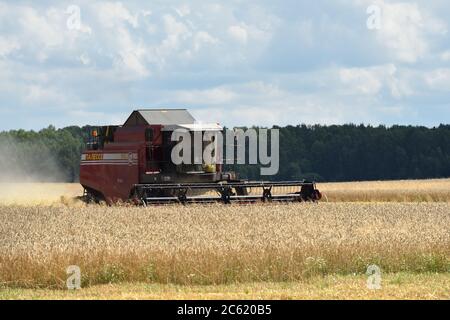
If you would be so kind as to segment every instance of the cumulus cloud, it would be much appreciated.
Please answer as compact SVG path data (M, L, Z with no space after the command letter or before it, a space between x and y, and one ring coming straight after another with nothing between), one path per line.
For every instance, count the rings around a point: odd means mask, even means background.
M190 14L191 10L189 6L185 4L179 6L174 9L176 12L180 17L184 17Z
M236 97L235 93L228 88L224 87L219 87L210 89L202 90L186 90L176 91L174 94L175 98L173 99L178 102L193 105L206 105L204 104L213 105L222 105L227 104L233 101Z
M246 44L248 39L248 35L247 31L244 27L237 25L233 25L228 28L228 32L231 37L235 40L243 44Z
M339 70L340 80L345 86L344 92L347 94L352 94L375 95L379 94L383 88L388 89L392 97L397 98L412 94L412 90L408 86L408 82L403 78L399 78L397 74L397 66L391 64L373 67L361 68L343 68Z
M0 55L1 57L5 57L16 50L17 50L20 48L20 44L19 43L16 39L12 38L0 37Z
M220 42L219 41L217 38L216 38L210 35L208 32L204 31L200 31L196 33L194 43L194 47L195 51L199 51L203 45L214 45Z
M450 92L450 69L448 68L443 68L435 70L428 72L425 76L425 80L429 87L436 90Z
M448 50L442 53L441 54L440 56L442 60L446 62L450 61L450 50Z
M392 57L402 62L414 63L423 58L429 53L430 47L430 37L438 35L446 35L448 30L445 21L428 12L426 5L409 2L396 2L380 0L372 3L381 8L381 29L376 32L378 41L390 52Z
M107 28L113 28L119 25L121 25L125 22L135 28L139 27L138 26L138 13L133 14L127 9L123 3L119 2L112 3L108 2L104 2L93 5L95 9L98 13L99 22Z

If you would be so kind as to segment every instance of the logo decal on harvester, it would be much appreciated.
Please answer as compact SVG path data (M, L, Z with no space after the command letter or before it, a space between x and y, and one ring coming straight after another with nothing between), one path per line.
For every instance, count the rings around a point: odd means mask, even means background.
M90 154L86 154L86 161L94 161L103 160L103 154L98 154L88 153Z
M132 166L138 164L138 153L128 152L126 153L90 153L82 154L81 159L81 165L125 165Z

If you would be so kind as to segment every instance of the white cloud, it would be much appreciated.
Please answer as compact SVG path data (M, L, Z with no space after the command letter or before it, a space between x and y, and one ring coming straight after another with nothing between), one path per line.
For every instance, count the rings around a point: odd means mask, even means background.
M194 47L195 51L199 51L203 45L214 45L218 43L219 41L218 39L210 35L208 32L204 31L200 31L196 33L194 43Z
M147 17L152 15L152 11L150 10L142 10L141 12L143 17Z
M441 54L440 56L442 60L446 62L450 61L450 50L448 50L442 53Z
M450 92L450 69L446 68L442 68L440 69L434 70L425 74L425 81L428 86L432 89L441 91Z
M43 8L12 4L3 4L0 14L0 30L4 30L0 36L0 55L7 55L13 51L17 54L9 57L14 60L17 57L29 61L35 61L43 63L54 58L65 60L71 50L77 50L78 45L77 41L91 34L92 31L88 25L82 23L79 30L68 30L67 23L68 16L65 7L53 7ZM14 26L13 30L7 26Z
M350 87L350 93L359 93L369 95L377 94L382 87L382 83L378 76L373 72L371 70L359 68L354 68L350 69L344 69L340 70L340 77L342 82Z
M194 108L193 113L198 120L213 122L218 121L227 126L232 126L237 124L249 126L254 125L270 126L274 124L280 125L306 123L345 123L356 117L362 121L369 119L370 115L376 112L372 103L368 105L366 101L355 109L355 101L347 104L347 98L343 96L338 100L332 91L330 94L311 95L283 89L278 85L274 83L259 81L219 87L199 91L195 90L179 92L176 96L176 101L182 105L191 105L200 106L199 110Z
M24 7L22 8L17 8L19 15L19 22L26 36L33 40L33 44L37 42L46 47L54 47L61 46L64 42L64 35L62 31L58 26L58 22L61 18L53 8L49 9L43 14L30 7Z
M32 85L27 88L28 94L24 97L24 101L33 105L44 105L48 103L55 104L55 102L63 107L66 100L66 96L61 92L56 91L54 88L44 87L37 85Z
M345 85L344 94L352 94L375 95L379 94L383 88L387 88L392 96L393 97L398 99L412 94L412 92L408 85L406 79L400 78L397 73L397 66L391 64L373 67L363 68L341 68L339 71L339 75L341 82Z
M87 53L83 53L79 58L79 59L83 65L89 65L91 61L88 54Z
M377 38L383 46L390 50L392 56L402 62L413 63L426 56L430 49L429 37L436 35L445 35L447 31L446 23L426 11L423 6L421 8L417 3L399 2L394 3L381 0L374 2L381 7L382 14L381 19L381 29L376 32Z
M183 22L177 21L177 19L171 15L168 14L163 16L164 27L167 35L166 39L163 41L160 49L166 53L179 48L182 41L188 39L192 34L187 26Z
M211 105L217 105L229 103L235 99L236 97L235 93L228 88L222 87L218 87L210 89L202 90L186 90L176 91L174 94L174 100L180 103L187 105L202 105L206 104Z
M0 57L4 57L17 50L20 49L20 45L18 41L16 39L12 38L7 38L0 36Z
M282 91L278 85L272 83L268 83L261 81L255 81L244 84L241 87L245 89L246 92L250 92L256 95L264 95L265 97L269 97L273 99L282 98L285 93L286 95L286 93Z
M178 7L177 7L174 9L176 12L180 17L184 17L190 14L191 12L191 10L189 6L187 5L182 5Z
M125 79L135 79L144 78L149 76L150 72L146 66L145 58L146 60L147 49L144 44L137 41L133 40L131 34L124 28L118 28L118 47L119 57L115 59L115 65L122 74L121 76L122 80Z
M169 14L167 14L163 16L163 20L166 32L169 37L178 38L185 38L192 34L191 33L187 26L182 22L177 20L175 17Z
M113 125L122 125L124 121L129 114L125 113L117 112L111 112L111 109L107 112L95 111L82 110L78 109L73 109L75 110L70 110L65 113L66 116L71 118L75 120L75 122L82 122L86 119L90 119L91 123L94 125L103 125L106 123Z
M248 33L246 29L246 28L243 27L238 25L233 25L228 28L228 34L235 40L242 44L246 44L248 40Z
M125 22L126 22L136 29L138 26L138 15L137 13L133 15L121 2L112 3L108 2L104 2L96 5L96 11L97 11L100 23L105 27L109 28L113 28ZM145 15L148 15L148 11L144 10L142 13Z

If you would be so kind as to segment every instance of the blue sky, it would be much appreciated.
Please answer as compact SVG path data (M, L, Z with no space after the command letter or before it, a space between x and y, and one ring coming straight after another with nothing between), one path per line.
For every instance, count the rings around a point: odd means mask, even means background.
M0 1L0 131L19 128L38 129L52 124L58 127L89 124L122 124L133 108L184 107L190 109L197 119L207 122L219 122L228 126L238 125L335 124L350 123L436 125L450 122L450 7L445 0L418 1L358 0L278 1L73 1Z

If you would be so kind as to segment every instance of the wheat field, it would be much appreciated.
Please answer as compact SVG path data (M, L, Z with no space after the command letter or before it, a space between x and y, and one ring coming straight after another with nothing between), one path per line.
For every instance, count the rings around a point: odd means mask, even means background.
M90 206L79 208L62 206L40 207L7 206L0 209L0 282L8 286L31 287L65 287L65 271L68 265L77 265L82 269L84 286L104 283L126 281L152 281L160 283L191 284L220 284L253 281L292 281L315 275L364 273L368 265L377 264L386 272L450 272L450 203L400 203L371 203L363 204L341 203L233 206L168 206L147 208Z
M23 196L23 185L17 184L0 194L0 291L24 288L65 289L68 265L80 266L83 288L106 284L140 283L187 286L214 286L253 283L293 283L317 278L358 276L364 278L368 265L377 264L383 273L392 276L399 273L416 274L439 274L447 277L450 273L450 201L447 197L450 180L431 180L427 181L370 182L318 185L327 194L329 202L289 204L160 206L150 207L86 205L70 199L82 191L76 184L25 184L30 197ZM397 201L386 195L404 193Z

